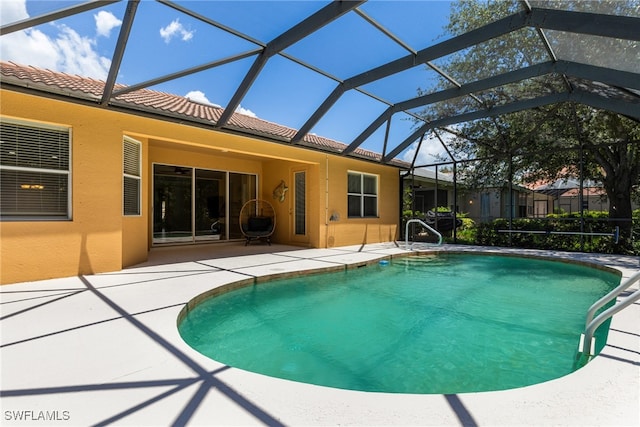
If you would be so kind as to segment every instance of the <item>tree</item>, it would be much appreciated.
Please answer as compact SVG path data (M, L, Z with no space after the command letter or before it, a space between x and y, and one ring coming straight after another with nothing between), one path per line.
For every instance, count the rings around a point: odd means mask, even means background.
M461 165L460 175L469 185L484 186L502 185L514 178L524 183L545 179L552 180L569 176L579 176L601 182L610 201L609 216L622 231L618 251L623 252L630 250L632 206L632 196L637 193L640 180L640 122L614 113L574 103L563 103L492 118L486 118L468 122L448 131L455 134L448 149L458 158L486 159ZM550 60L550 54L535 29L525 28L482 43L447 57L439 66L460 83L466 83ZM477 110L566 90L578 86L593 90L602 90L601 86L560 75L548 75L518 82L480 93L431 105L422 111L422 118L429 120L460 112ZM615 56L622 67L637 67L637 43L606 39L595 42L581 36L571 42L564 36L549 39L552 48L572 60L589 64L602 62L601 58ZM444 29L451 35L462 34L496 19L522 10L522 3L499 0L484 2L463 0L453 4L449 23ZM632 1L611 1L585 2L577 0L556 1L552 3L538 1L532 2L534 6L573 9L590 7L592 12L638 15L638 4ZM607 87L607 96L638 97L636 93ZM440 88L449 86L447 81Z

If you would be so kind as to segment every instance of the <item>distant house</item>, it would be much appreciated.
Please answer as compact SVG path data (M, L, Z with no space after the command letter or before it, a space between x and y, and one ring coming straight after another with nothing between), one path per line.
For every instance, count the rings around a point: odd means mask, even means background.
M455 191L453 177L451 173L436 172L434 168L421 168L415 170L413 175L407 175L404 179L404 189L413 189L413 207L416 212L424 213L437 207L446 207L453 212L464 213L477 222L489 222L497 218L526 218L543 217L553 212L553 197L543 193L538 193L526 187L517 185L512 185L512 198L510 198L508 185L501 187L493 187L473 190L457 183ZM454 201L457 196L457 202Z
M538 194L526 187L515 184L511 186L511 196L508 185L500 188L492 188L480 189L470 193L466 196L466 200L460 205L464 206L463 211L468 212L470 217L478 222L488 222L498 218L528 218L543 217L552 211L551 199L547 196L543 194Z
M543 194L550 197L552 202L552 207L551 212L555 212L560 211L568 213L575 213L581 211L580 200L580 183L578 179L572 178L560 179L550 183L539 183L531 188L538 194ZM599 211L608 211L609 207L609 201L606 193L600 184L590 180L585 180L582 184L582 206L583 210Z
M433 168L416 168L413 173L405 176L403 182L405 190L412 191L412 207L414 211L424 213L437 207L447 207L452 211L456 208L454 201L454 186L453 177L451 173L438 172Z

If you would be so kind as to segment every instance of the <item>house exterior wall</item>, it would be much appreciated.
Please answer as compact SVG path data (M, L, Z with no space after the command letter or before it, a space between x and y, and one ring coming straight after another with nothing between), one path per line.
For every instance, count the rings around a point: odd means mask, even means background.
M72 127L72 198L71 221L4 221L0 223L0 280L1 284L114 270L122 268L123 228L122 205L122 132L117 124L122 120L118 115L95 108L87 108L5 91L1 91L0 110L3 116Z
M274 204L277 215L277 226L271 241L308 247L327 247L389 241L396 237L399 211L399 174L396 168L325 153L197 127L10 91L1 90L0 109L3 117L41 123L69 126L72 133L71 148L72 200L71 219L58 221L0 221L0 280L2 284L119 270L123 267L145 261L152 241L152 166L154 162L258 174L258 195ZM123 160L123 139L125 135L139 141L142 149L141 214L137 216L122 216ZM377 218L347 218L347 174L350 170L379 176L378 203L379 214ZM289 192L282 203L272 197L273 189L283 180L293 190L293 173L302 171L306 173L306 235L294 236L292 223L293 197ZM328 219L333 213L337 213L335 221Z
M320 225L319 247L331 247L392 241L397 238L400 196L399 191L399 174L397 169L367 162L355 162L348 158L336 156L326 156L324 164L320 162L319 187L322 199L326 195L327 202L321 201L318 212ZM379 188L378 193L378 218L349 218L347 208L347 175L348 171L377 175ZM332 220L332 216L337 219Z
M580 212L580 201L578 193L571 195L564 195L554 200L554 208L561 209L567 213L573 213ZM585 210L596 211L609 211L609 202L606 195L584 195L582 200Z
M532 193L531 191L525 191L513 190L513 204L510 198L508 190L493 188L489 189L469 192L463 195L462 202L460 206L461 211L469 213L469 217L478 222L489 222L497 218L509 218L511 210L513 218L527 218L546 215L551 200L546 196Z

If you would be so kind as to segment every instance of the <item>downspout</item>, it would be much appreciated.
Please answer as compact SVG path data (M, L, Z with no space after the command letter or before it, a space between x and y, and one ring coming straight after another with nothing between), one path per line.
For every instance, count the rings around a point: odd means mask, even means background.
M329 215L328 211L329 207L329 160L328 155L324 155L326 156L325 165L325 242L324 247L328 249L329 229Z
M325 173L325 226L328 226L329 220L328 208L329 196L329 162L328 155L324 155L326 156Z

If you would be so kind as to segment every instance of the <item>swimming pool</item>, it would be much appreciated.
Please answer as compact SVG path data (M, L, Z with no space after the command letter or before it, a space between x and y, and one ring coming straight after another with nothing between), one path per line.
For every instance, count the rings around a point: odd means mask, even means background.
M586 309L619 282L619 275L578 265L536 259L498 256L449 254L445 256L414 257L395 259L387 265L376 265L340 272L278 280L242 288L207 299L183 314L179 326L180 334L189 345L213 359L237 368L296 381L354 390L408 393L454 393L508 389L546 381L572 372L576 369L575 358Z

